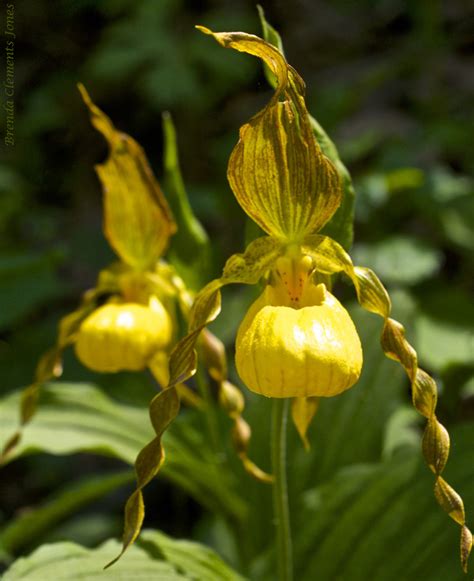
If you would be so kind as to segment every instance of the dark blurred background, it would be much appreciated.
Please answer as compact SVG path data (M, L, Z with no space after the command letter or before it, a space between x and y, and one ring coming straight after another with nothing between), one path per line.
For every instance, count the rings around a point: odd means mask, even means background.
M1 148L0 177L0 394L29 383L38 356L53 342L58 318L75 307L81 293L94 284L97 271L114 259L101 233L101 191L93 167L107 156L105 143L91 126L75 85L82 81L97 104L111 117L117 127L135 137L144 148L159 180L162 174L161 112L170 111L177 127L182 169L193 209L215 242L213 270L217 275L228 255L243 250L245 219L226 182L226 163L241 124L261 108L270 94L258 60L223 49L193 28L198 23L218 31L241 30L261 34L255 3L242 0L102 0L58 0L15 3L16 48L15 69L15 146ZM473 49L474 5L467 0L357 0L296 0L292 2L262 0L267 19L281 32L288 60L306 80L308 108L335 141L354 179L357 192L354 261L374 267L393 294L395 310L403 316L424 366L437 376L444 394L441 411L446 421L473 417L474 322L473 279L474 221L472 134L474 76ZM37 464L20 461L5 482L7 519L21 503L33 502L55 477L41 472L20 495L15 486L19 479L26 480ZM64 377L76 380L92 378L69 356ZM149 395L147 379L136 381L136 394L121 397L145 401ZM49 458L51 474L62 478L72 467ZM94 378L111 391L110 378Z

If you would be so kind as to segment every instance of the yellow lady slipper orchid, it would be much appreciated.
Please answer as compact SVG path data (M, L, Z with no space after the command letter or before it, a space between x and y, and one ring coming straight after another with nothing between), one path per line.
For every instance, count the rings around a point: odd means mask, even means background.
M238 373L247 387L257 393L270 397L283 397L334 396L353 386L360 376L362 365L362 351L358 334L348 313L340 303L326 288L323 283L311 289L313 301L311 305L299 307L276 305L271 287L267 287L259 298L253 303L240 326L236 341L236 364Z
M77 356L86 367L99 372L115 372L123 370L136 371L144 369L154 354L159 350L167 347L171 339L172 331L172 323L169 315L159 300L155 296L148 306L133 303L109 304L100 307L84 320L79 330L75 345L75 351Z
M449 454L449 434L436 417L437 390L435 380L419 367L416 352L406 339L404 327L392 318L390 297L375 273L368 268L355 266L346 251L352 239L351 218L354 193L349 173L338 156L337 150L317 121L310 117L305 104L303 80L287 62L278 48L256 36L240 32L216 33L199 25L199 30L212 36L221 46L258 57L263 61L275 92L266 106L241 127L238 141L229 159L227 177L236 199L246 213L266 234L250 243L244 253L231 256L226 263L221 277L208 283L197 295L190 313L188 334L175 347L171 355L169 390L195 373L197 360L194 348L201 331L218 316L221 308L220 289L229 284L266 284L264 292L250 308L240 326L236 341L236 365L243 382L253 391L275 398L293 398L293 421L305 444L307 430L317 408L316 397L337 395L352 386L358 379L362 363L362 352L359 339L348 313L323 284L316 285L312 278L329 280L335 273L345 273L354 284L358 301L363 308L382 317L384 321L381 342L385 354L403 365L411 383L414 408L428 420L423 440L423 454L435 477L435 495L439 504L461 528L461 561L464 571L473 545L472 534L467 525L461 496L441 476ZM281 569L288 579L291 575L289 549L281 534L278 549L283 556ZM283 518L286 490L281 482L278 487L279 523L288 523L287 515ZM278 422L283 425L283 407L277 404ZM261 13L264 29L269 30Z
M84 294L81 306L61 319L56 344L40 359L33 383L25 390L21 403L21 426L0 451L0 463L18 444L24 427L35 414L41 384L62 374L62 354L67 347L74 346L77 357L87 367L98 372L139 371L148 367L160 387L165 388L169 380L168 357L172 341L178 334L180 324L189 318L193 290L203 282L210 257L207 235L193 214L186 195L179 168L175 131L169 114L164 117L164 152L165 178L169 186L170 198L180 228L174 247L170 249L170 263L163 259L170 237L178 231L172 212L154 175L143 150L133 138L115 128L112 122L92 101L85 88L79 83L78 87L90 113L92 124L105 138L109 146L109 157L95 168L102 184L104 197L104 233L119 260L100 272L96 286ZM163 433L178 414L181 398L207 413L211 436L216 441L212 417L213 397L203 381L200 396L187 386L179 382L170 389L163 389L150 401L149 412L155 436L139 453L136 460L137 488L128 501L125 510L124 551L136 539L144 519L144 503L141 490L158 472L164 460L164 450L161 440ZM269 482L272 478L252 462L247 453L251 434L250 427L243 418L244 400L239 390L227 380L227 364L224 346L209 332L203 338L201 350L208 360L208 371L217 387L219 402L233 422L232 433L234 445L245 470L259 480Z

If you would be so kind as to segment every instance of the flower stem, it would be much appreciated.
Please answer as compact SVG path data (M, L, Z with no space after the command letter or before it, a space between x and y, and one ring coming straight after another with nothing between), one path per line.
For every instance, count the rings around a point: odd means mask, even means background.
M272 436L272 464L274 477L273 492L274 518L276 529L276 552L278 567L278 581L292 581L293 577L292 554L292 547L286 473L286 451L287 425L289 398L274 398L273 403Z
M211 444L214 454L216 454L216 460L218 460L222 452L220 442L219 433L219 429L215 406L212 396L210 386L207 378L203 369L198 367L196 374L196 380L198 389L205 404L204 412L206 418L207 428Z

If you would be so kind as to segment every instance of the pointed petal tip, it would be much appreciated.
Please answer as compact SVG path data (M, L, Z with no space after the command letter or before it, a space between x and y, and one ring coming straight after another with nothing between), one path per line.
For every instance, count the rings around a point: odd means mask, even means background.
M76 86L85 104L89 106L92 102L92 101L88 92L82 82L78 82L77 81Z
M195 25L195 28L201 32L208 35L213 35L213 32L208 28L204 26L200 25Z
M125 551L125 549L122 549L122 550L117 557L116 557L111 561L104 566L103 569L104 571L108 569L112 566L117 562L118 562L120 558L121 558Z

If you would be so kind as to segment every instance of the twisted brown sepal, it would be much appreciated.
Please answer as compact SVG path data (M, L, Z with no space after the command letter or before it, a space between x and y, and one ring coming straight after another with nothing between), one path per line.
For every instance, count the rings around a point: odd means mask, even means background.
M90 291L85 294L81 306L75 311L62 318L59 324L59 330L56 345L47 351L40 359L36 367L34 381L22 392L20 406L20 426L16 433L11 436L2 449L0 456L0 465L5 463L16 447L20 443L24 427L30 422L36 412L41 386L46 382L60 377L63 371L62 356L64 349L74 342L75 336L83 320L96 308L97 291Z
M178 414L180 407L179 396L175 387L169 387L155 396L151 402L149 412L151 421L156 434L155 438L151 441L140 451L135 462L135 468L137 480L136 489L129 498L125 507L125 519L122 550L118 556L105 566L105 569L116 563L128 548L136 539L141 529L144 517L144 504L142 490L156 475L164 462L165 454L161 440L163 434Z
M148 368L155 379L161 390L169 384L169 370L168 366L169 354L163 351L156 352L156 354L148 364ZM176 388L183 404L188 405L197 409L202 410L205 408L205 404L202 398L184 383L176 384Z
M400 363L406 371L411 383L413 404L416 410L427 419L422 444L423 455L428 465L435 475L435 496L442 509L456 522L461 526L461 542L460 551L463 570L467 572L467 563L472 547L472 534L466 525L463 501L459 495L441 476L448 459L450 444L448 432L437 419L435 412L437 400L437 388L434 379L418 366L417 353L406 339L404 326L390 317L391 305L388 293L373 271L364 267L354 267L350 257L339 244L330 238L318 235L307 236L303 248L303 252L310 255L315 261L316 270L329 274L343 271L350 277L355 287L359 303L363 308L380 316L385 320L381 337L381 344L386 356Z

